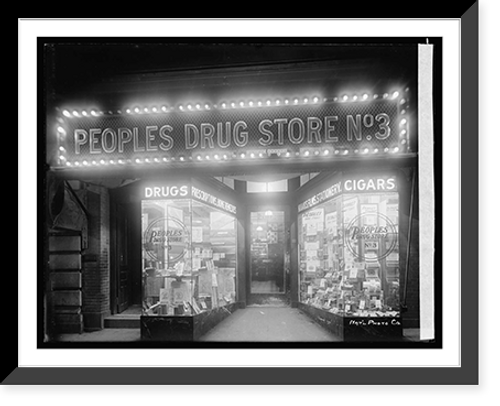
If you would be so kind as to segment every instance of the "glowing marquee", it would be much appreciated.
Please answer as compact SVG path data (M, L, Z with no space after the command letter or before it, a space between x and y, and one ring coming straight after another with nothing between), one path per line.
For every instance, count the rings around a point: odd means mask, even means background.
M400 92L355 98L346 97L309 101L292 101L262 105L247 103L232 106L223 104L215 105L206 108L192 107L125 109L113 112L82 111L62 109L56 131L59 144L58 155L51 164L55 167L90 167L94 166L176 162L192 162L273 157L294 158L306 158L316 156L345 157L380 154L403 154L409 152L409 127L406 100Z

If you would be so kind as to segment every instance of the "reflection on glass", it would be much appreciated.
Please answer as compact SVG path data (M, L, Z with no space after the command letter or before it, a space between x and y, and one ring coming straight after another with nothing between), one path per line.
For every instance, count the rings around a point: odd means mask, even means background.
M142 201L142 251L143 273L143 314L148 315L193 315L234 302L236 289L236 229L235 219L230 215L203 203L187 199L183 200Z
M299 217L300 302L338 314L354 317L368 317L399 316L399 263L398 240L398 193L353 193L340 196L301 213Z
M284 283L285 237L285 233L284 212L267 210L268 211L251 212L250 222L251 256L251 293L284 293L285 289Z

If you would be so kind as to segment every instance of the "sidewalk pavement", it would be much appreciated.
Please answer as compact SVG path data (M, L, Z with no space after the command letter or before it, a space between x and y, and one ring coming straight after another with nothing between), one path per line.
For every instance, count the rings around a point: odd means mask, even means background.
M200 341L235 342L239 341L256 342L297 342L340 341L340 339L325 329L320 326L310 318L295 308L285 307L273 307L257 306L237 310L232 316L225 319L200 339Z
M93 342L136 342L141 341L139 328L106 328L101 330L92 332L84 332L81 334L61 334L57 337L56 342L74 342L78 343Z
M253 306L237 310L230 316L225 319L206 334L200 338L200 342L318 342L336 342L341 341L337 336L322 327L296 308L282 307ZM81 334L61 334L56 341L61 342L115 342L120 343L141 341L139 328L107 328L102 330L93 332L85 332ZM405 330L405 339L411 341L419 341L419 330L415 329Z

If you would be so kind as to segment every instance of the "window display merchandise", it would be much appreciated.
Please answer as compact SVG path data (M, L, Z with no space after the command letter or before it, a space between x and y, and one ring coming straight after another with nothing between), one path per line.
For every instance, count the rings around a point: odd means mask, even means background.
M141 209L142 221L142 279L143 285L142 318L146 323L156 318L171 325L174 320L181 318L188 319L196 328L196 320L190 320L198 315L206 315L236 302L236 220L234 214L218 207L233 208L233 206L207 192L202 192L194 186L186 186L185 190L179 187L178 199L162 199L164 187L146 189L145 196L150 198L142 201ZM145 334L151 331L147 327Z
M398 240L399 206L399 197L394 176L352 178L344 174L336 177L330 186L300 204L298 222L300 303L312 309L313 314L321 314L316 309L338 317L333 318L337 333L347 339L346 334L352 333L356 337L355 327L364 327L363 335L372 328L383 326L391 334L400 329L399 286L399 244ZM375 333L383 336L384 329Z

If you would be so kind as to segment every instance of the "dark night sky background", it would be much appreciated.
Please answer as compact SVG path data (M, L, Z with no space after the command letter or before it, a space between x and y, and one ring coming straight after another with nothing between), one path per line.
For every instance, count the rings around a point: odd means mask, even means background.
M292 64L304 62L336 62L346 71L352 70L359 79L361 66L372 77L396 79L415 72L416 61L407 45L419 43L419 39L393 39L389 42L383 39L344 39L340 42L320 38L303 40L299 39L253 39L185 39L167 40L158 38L144 39L72 39L47 39L44 66L51 92L61 98L87 92L91 88L107 82L119 81L128 75L164 74L187 70L205 71L214 68L234 68L238 69L255 66L271 66L279 64Z

